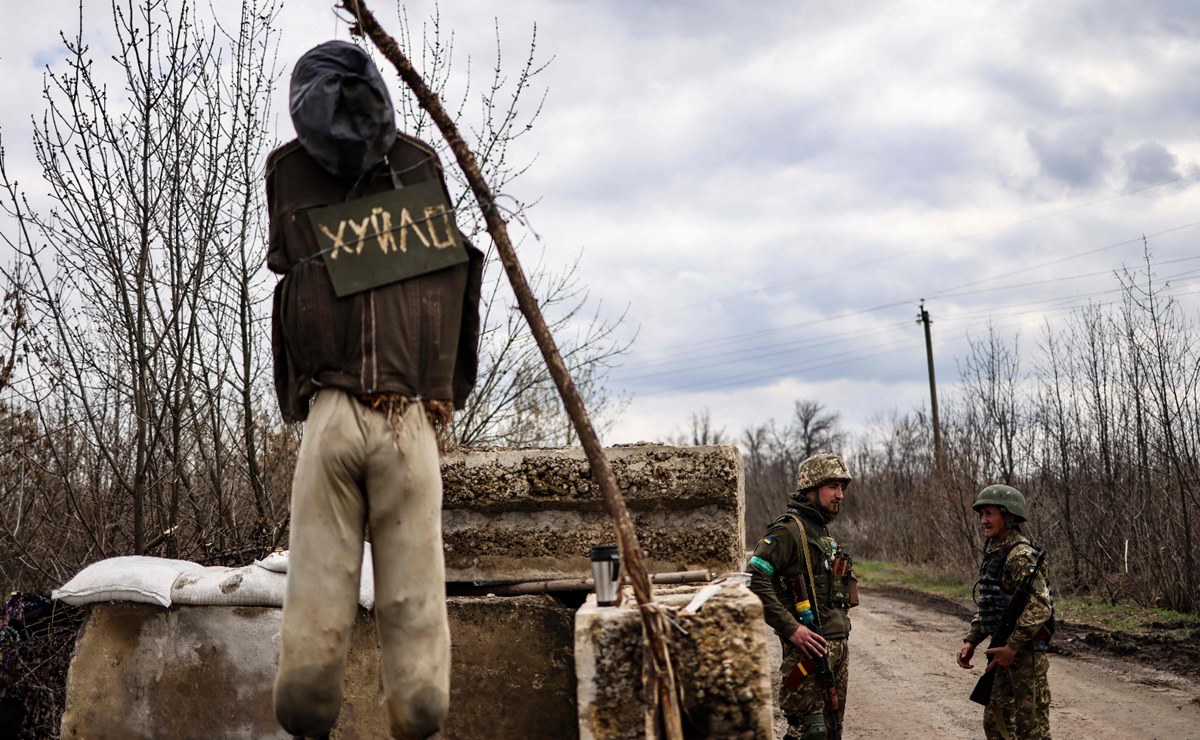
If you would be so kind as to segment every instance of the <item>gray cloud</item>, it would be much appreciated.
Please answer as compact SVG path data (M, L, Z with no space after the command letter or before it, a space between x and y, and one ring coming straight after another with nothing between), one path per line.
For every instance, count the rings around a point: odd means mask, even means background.
M1100 183L1111 162L1105 146L1111 132L1110 127L1102 124L1071 124L1047 132L1031 129L1026 132L1026 138L1044 174L1075 188L1087 188Z
M1004 59L1000 64L992 60L980 65L977 73L980 83L1008 98L1010 105L1014 105L1023 111L1024 115L1051 116L1060 114L1062 110L1062 91L1054 79L1043 70L1026 66L1013 59Z
M510 154L512 162L537 164L504 191L539 204L529 216L544 241L526 240L524 250L544 249L552 266L583 251L582 278L607 313L631 305L627 327L642 330L615 385L646 395L628 411L632 419L650 403L668 434L702 404L731 429L787 413L791 393L827 393L834 407L863 410L928 402L923 347L915 300L929 298L940 383L952 384L965 341L996 315L1006 336L1022 326L1060 319L1051 298L1109 300L1114 266L1139 263L1141 243L1105 248L1148 232L1156 260L1193 255L1196 231L1178 228L1195 220L1200 178L1126 197L1120 191L1195 172L1200 114L1199 4L1182 0L1065 0L1061 3L981 4L771 2L750 9L718 0L638 2L631 0L519 0L484 14L468 3L442 5L442 31L456 36L454 89L462 89L470 56L473 94L485 86L496 55L495 22L499 21L508 75L522 62L536 22L538 61L555 60L535 85L550 88L543 115ZM41 64L62 55L50 18L75 25L78 0L47 0L21 9L0 32L8 104L0 116L10 166L37 173L28 139L30 114L40 114ZM306 4L281 16L283 71L311 45L346 32L327 5ZM434 10L430 0L405 1L416 32ZM275 105L282 138L291 137L283 84ZM106 23L91 23L93 50L104 50ZM654 429L633 425L628 440L655 437ZM841 344L806 341L829 332L846 338ZM744 416L719 417L721 404Z
M1133 187L1158 183L1179 177L1178 158L1162 145L1156 142L1145 142L1123 155L1129 183Z

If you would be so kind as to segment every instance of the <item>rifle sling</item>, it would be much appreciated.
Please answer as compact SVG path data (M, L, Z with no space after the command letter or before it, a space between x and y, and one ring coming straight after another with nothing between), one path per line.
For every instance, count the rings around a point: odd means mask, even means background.
M809 572L809 596L812 601L812 616L817 627L817 632L821 633L821 612L817 605L817 579L812 576L812 561L809 555L809 532L804 526L804 521L792 513L788 514L800 529L800 552L804 553L804 570Z
M1004 714L998 704L989 702L990 710L993 714L993 718L999 732L1004 740L1014 740L1009 732ZM998 670L998 668L992 670Z

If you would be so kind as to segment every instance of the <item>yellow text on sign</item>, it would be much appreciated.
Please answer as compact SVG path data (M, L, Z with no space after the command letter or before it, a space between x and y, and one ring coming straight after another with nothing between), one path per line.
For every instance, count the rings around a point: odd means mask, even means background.
M319 224L318 228L332 241L330 256L334 260L342 253L361 255L364 247L372 241L385 254L396 252L407 253L410 233L426 248L443 249L454 246L452 235L453 224L448 209L441 205L425 206L421 220L414 220L408 208L401 208L395 226L392 211L378 206L373 207L369 215L361 219L344 219L339 222L335 233L325 224ZM348 242L346 235L347 229L352 233Z

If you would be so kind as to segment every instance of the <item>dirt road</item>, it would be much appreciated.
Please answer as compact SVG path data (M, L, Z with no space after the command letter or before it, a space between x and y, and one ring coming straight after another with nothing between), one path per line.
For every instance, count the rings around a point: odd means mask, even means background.
M966 699L979 675L982 660L977 658L973 672L960 669L953 660L966 626L965 607L949 602L864 589L861 606L852 611L851 660L848 711L844 731L844 738L982 738L982 708ZM1072 641L1063 641L1064 654L1050 655L1051 727L1055 740L1200 739L1200 683L1134 662L1099 655ZM773 662L778 665L778 641L771 637Z

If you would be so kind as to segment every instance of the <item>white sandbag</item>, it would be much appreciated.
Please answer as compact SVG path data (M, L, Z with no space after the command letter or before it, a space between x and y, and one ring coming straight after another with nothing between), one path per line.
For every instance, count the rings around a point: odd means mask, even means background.
M359 604L368 611L373 608L375 599L373 558L370 542L365 542L359 588ZM289 560L289 551L276 551L259 560L254 561L254 566L271 572L286 574Z
M51 598L72 605L109 601L124 601L156 604L168 608L172 602L172 587L179 575L185 572L198 570L203 567L194 562L145 556L120 556L96 562L86 567L67 583L52 592Z
M286 574L272 571L252 565L235 568L214 566L182 573L173 584L172 599L175 605L201 605L278 607L283 605L287 579Z
M281 573L286 573L288 568L288 550L278 550L268 555L260 560L255 560L253 564L266 570Z

